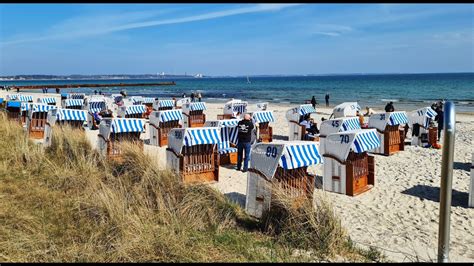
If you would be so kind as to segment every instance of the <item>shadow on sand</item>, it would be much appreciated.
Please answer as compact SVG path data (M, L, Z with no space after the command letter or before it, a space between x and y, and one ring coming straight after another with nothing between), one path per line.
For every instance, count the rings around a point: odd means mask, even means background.
M436 202L440 202L440 187L435 187L423 185L417 185L413 187L401 192L403 194L414 196L424 199ZM459 207L468 208L468 196L469 196L467 192L463 192L452 189L452 201L451 206L455 207Z
M278 135L273 135L273 139L278 140L287 140L289 139L288 136Z
M461 170L470 171L471 165L471 163L455 162L454 161L453 168L455 170Z

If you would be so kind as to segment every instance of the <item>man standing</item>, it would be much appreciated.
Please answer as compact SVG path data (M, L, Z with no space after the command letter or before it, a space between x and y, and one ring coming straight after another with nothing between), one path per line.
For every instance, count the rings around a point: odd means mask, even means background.
M193 91L191 94L191 102L195 102L195 94Z
M326 93L325 98L326 103L326 107L329 107L329 100L330 96L329 98L329 93Z
M442 132L444 125L444 113L441 105L438 105L435 110L437 114L436 118L435 116L435 121L437 121L438 125L437 129L438 131L438 143L440 140L441 132Z
M200 92L198 92L197 98L198 96L198 101L201 102L201 100L202 96Z
M316 110L316 105L317 103L315 97L316 96L312 96L311 103L314 109L315 108Z
M238 160L236 170L241 171L243 153L245 149L244 166L242 172L247 172L248 168L248 164L250 155L251 145L252 134L254 126L251 120L251 116L249 114L245 114L244 119L239 122L237 126L238 130L238 146L237 144L238 152Z
M385 107L385 112L394 112L394 109L393 102L389 102Z

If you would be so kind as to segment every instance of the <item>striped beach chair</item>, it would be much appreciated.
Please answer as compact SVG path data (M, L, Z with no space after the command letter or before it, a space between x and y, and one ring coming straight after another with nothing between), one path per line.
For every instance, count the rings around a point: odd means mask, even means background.
M105 110L107 109L107 103L105 97L103 98L90 98L83 104L85 104L85 108L87 112L87 125L89 129L93 130L98 129L98 126L94 117L95 112L96 113L100 113Z
M6 109L7 118L10 120L19 122L20 124L22 121L21 116L24 106L27 106L27 104L19 101L15 101L11 100L9 101L7 101L5 109Z
M44 146L47 147L51 145L52 136L53 128L65 126L69 126L76 129L83 129L83 126L87 119L87 111L83 110L69 109L56 108L54 109L50 109L47 114L47 120L45 125L44 134Z
M272 142L273 139L272 128L273 127L269 126L270 122L275 122L275 117L274 119L273 111L256 111L251 114L253 120L257 125L257 141L260 142Z
M238 119L227 119L225 120L206 121L205 127L216 127L220 128L220 136L221 140L217 147L217 151L219 158L219 165L237 164L237 150L236 146L238 142L238 132L237 125L240 120Z
M184 127L203 127L205 122L206 122L206 115L204 114L204 110L208 110L207 109L205 102L192 102L190 103L184 104L182 107L182 112L184 116L184 122L183 120Z
M416 110L409 113L408 117L409 123L413 133L416 126L417 130L417 134L413 134L412 138L411 145L418 146L425 146L428 142L431 146L437 142L437 127L431 126L429 122L434 121L437 114L431 107L425 107Z
M82 99L66 99L62 101L62 108L67 109L82 109L82 108L84 104L84 100Z
M158 100L154 101L153 106L153 110L157 111L162 110L172 110L175 106L175 101L172 99L160 99L162 100Z
M148 107L153 107L153 103L155 102L155 98L149 97L143 97L143 99L142 104L146 105Z
M238 118L242 118L241 115L247 112L247 108L248 102L240 100L241 99L232 99L231 101L227 102L224 106L224 108L223 115L218 115L217 118L218 120L225 119Z
M35 139L43 139L44 137L45 126L47 121L47 115L49 110L58 108L55 106L45 104L33 103L29 107L27 120L26 123L27 133L30 138Z
M308 174L307 169L310 166L322 163L323 159L319 152L317 142L299 141L276 141L272 143L258 143L252 148L250 160L250 167L248 171L246 209L247 213L255 217L260 218L263 212L268 209L271 203L271 184L281 188L298 204L305 198L311 198L314 192L315 176Z
M332 119L326 120L321 123L319 138L320 145L319 147L320 151L324 154L325 150L325 141L327 136L334 133L343 132L354 130L361 129L361 126L358 117L340 117L342 118Z
M144 118L147 108L145 105L130 105L128 106L123 106L119 107L117 114L118 117L131 118Z
M333 112L330 118L352 117L356 117L356 112L361 110L361 109L360 105L356 102L344 102L334 107Z
M181 124L183 119L182 114L180 109L175 110L171 110L153 111L150 115L149 119L150 125L150 144L153 145L162 147L168 144L168 134L172 129L177 128L182 128Z
M304 140L306 134L306 130L304 126L302 126L299 124L302 119L305 115L310 114L310 115L317 112L316 111L311 104L304 104L288 110L286 113L286 118L289 124L289 139L290 141L295 140Z
M408 119L407 115L405 111L399 111L397 112L378 113L370 116L369 121L368 128L372 128L376 129L382 144L379 148L377 148L374 152L388 156L400 151L403 151L404 149L405 132L404 125L408 123Z
M98 144L100 153L110 159L119 161L122 160L122 154L121 143L128 142L138 145L143 150L143 140L139 139L145 128L146 121L144 119L128 118L104 118L99 125Z
M353 196L360 194L372 188L375 184L375 167L374 156L369 155L367 151L372 151L381 146L381 141L375 129L357 129L349 131L330 134L326 138L326 144L325 151L323 155L324 159L324 163L323 184L324 190L343 194Z
M38 98L38 103L40 103L50 105L56 105L56 98L54 97L47 97L43 98Z
M166 150L167 163L167 167L181 176L184 183L202 183L217 182L219 175L218 154L217 156L216 147L220 141L219 127L204 127L202 128L193 128L171 129L169 136L169 144Z
M72 93L70 94L69 95L69 99L80 99L84 100L86 95L83 93Z

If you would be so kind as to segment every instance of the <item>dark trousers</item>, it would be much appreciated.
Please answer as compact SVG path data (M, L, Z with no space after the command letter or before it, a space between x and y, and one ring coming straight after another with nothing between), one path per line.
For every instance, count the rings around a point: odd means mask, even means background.
M245 154L243 171L247 171L248 169L248 164L250 155L251 145L249 142L241 142L239 141L237 145L238 153L238 157L237 168L240 169L241 169L242 163L242 159L244 150L245 150Z
M326 107L330 106L329 105L329 100L326 100Z
M440 139L441 133L443 129L443 125L441 124L440 126L438 123L438 129L437 127L438 133L438 142Z

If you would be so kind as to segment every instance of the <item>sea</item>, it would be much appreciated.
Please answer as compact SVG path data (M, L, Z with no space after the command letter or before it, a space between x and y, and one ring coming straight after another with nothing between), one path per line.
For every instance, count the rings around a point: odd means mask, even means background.
M136 95L164 98L180 97L184 94L189 97L192 92L200 92L205 102L223 102L232 98L245 100L250 103L257 102L300 104L310 100L312 96L316 97L318 105L325 105L325 96L327 92L330 96L329 103L331 107L340 103L357 101L363 109L366 105L380 110L391 100L397 110L412 110L430 105L434 102L439 100L454 101L457 112L474 112L474 73L440 73L438 74L375 74L343 75L307 76L250 77L248 82L247 77L236 77L214 78L210 77L198 78L157 79L65 80L28 80L0 81L0 85L29 85L52 84L72 84L149 83L174 81L177 85L167 86L123 87L61 89L61 93L73 92L93 93L95 89L105 94L119 93L121 90L125 90L129 96ZM55 92L51 88L48 92Z

